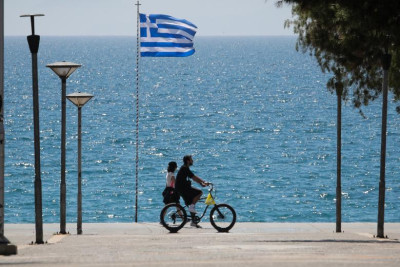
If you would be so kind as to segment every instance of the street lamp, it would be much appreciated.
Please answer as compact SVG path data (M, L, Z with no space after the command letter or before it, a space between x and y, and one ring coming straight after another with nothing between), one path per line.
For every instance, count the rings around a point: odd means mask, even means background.
M5 161L4 146L5 141L3 104L4 94L4 0L0 0L0 255L13 255L17 254L17 246L10 244L10 241L5 237L4 232L4 169L4 159Z
M31 27L32 35L28 36L27 38L31 54L32 54L32 71L33 105L34 134L35 167L35 183L34 181L35 189L35 218L36 240L36 244L43 244L43 231L42 208L42 184L41 180L40 159L40 145L39 110L39 100L38 77L38 70L37 55L39 47L40 40L40 36L35 34L34 17L45 16L42 14L29 14L27 15L22 15L19 17L29 17L31 22Z
M341 183L342 185L341 172L341 166L342 161L341 156L342 152L342 143L341 139L342 131L342 102L343 88L343 84L338 82L339 83L335 83L337 98L337 173L336 196L336 233L341 233L342 231L342 190Z
M81 109L93 96L93 95L85 93L77 92L79 93L73 93L66 96L72 103L78 107L78 190L77 201L78 205L77 210L77 233L78 235L82 234L82 203L81 180Z
M384 220L385 198L385 189L386 191L385 183L386 150L387 121L388 92L389 80L389 72L392 59L392 55L389 53L389 49L388 44L382 56L383 79L382 92L383 97L382 98L383 103L382 106L382 117L381 140L381 146L380 169L379 195L378 204L378 213L377 238L384 238Z
M52 69L60 78L62 82L62 111L61 142L61 172L60 195L60 234L66 234L66 182L65 175L66 167L65 169L66 149L66 79L78 68L82 66L76 63L68 62L62 61L64 62L58 62L46 65L48 67Z

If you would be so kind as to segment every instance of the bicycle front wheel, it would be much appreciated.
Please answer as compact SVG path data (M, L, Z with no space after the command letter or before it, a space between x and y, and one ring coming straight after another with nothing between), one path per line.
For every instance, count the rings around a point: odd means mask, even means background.
M236 213L234 209L230 206L227 204L218 204L213 207L210 213L210 221L212 225L217 231L222 232L228 232L234 225L236 221Z
M160 214L160 221L162 225L172 233L176 233L177 232L184 226L187 221L187 216L186 212L182 206L180 204L176 203L173 203L166 205L162 210Z

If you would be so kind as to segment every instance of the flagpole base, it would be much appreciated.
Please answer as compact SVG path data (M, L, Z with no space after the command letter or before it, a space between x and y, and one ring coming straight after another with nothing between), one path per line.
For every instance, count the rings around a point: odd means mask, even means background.
M5 237L4 236L0 236L0 255L4 255L7 256L12 255L16 255L17 253L17 246L12 244L10 244L9 240Z

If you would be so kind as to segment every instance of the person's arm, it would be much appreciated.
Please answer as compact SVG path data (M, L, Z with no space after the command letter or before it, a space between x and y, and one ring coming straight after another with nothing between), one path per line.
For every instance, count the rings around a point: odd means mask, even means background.
M200 184L200 185L204 187L210 185L208 184L210 183L206 182L199 177L195 175L191 178L196 182Z

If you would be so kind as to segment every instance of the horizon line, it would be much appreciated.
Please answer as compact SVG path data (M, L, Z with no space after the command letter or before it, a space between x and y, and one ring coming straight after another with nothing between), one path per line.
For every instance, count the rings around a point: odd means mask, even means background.
M284 35L286 34L279 35L275 35L271 34L273 35L205 35L195 36L199 38L204 37L295 37L298 36L294 34L290 35ZM40 35L38 36L45 37L132 37L137 38L137 35ZM25 37L28 35L4 35L4 37Z

